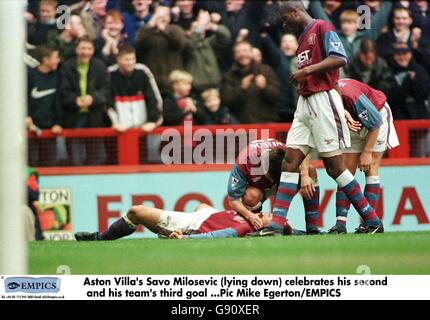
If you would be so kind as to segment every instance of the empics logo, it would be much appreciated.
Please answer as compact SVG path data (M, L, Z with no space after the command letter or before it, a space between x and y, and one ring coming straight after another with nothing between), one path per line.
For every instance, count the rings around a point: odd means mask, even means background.
M9 278L6 278L4 282L5 286L5 293L14 293L18 292L29 293L58 293L60 290L60 278L48 277L37 278L27 277L13 277Z

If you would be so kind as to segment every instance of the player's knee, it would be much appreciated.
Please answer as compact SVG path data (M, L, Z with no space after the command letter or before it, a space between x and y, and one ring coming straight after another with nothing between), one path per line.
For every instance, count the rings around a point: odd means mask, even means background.
M329 176L334 179L337 179L340 175L343 172L339 172L338 168L336 168L333 164L329 163L325 165L326 171Z
M254 187L248 187L245 192L245 193L242 197L242 201L245 206L249 207L253 207L257 205L257 204L261 202L264 196L263 192L259 189Z
M283 161L282 164L282 171L287 172L295 172L298 170L301 163L301 161L295 157L291 156L286 156Z
M145 206L141 205L136 205L138 206L133 206L128 210L127 215L128 219L135 224L139 224L139 221L145 213L145 212L147 209Z

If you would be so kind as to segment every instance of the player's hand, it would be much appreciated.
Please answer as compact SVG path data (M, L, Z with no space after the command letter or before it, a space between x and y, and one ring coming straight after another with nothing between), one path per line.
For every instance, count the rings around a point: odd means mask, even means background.
M253 212L248 218L248 220L256 230L258 230L264 227L264 223L263 222L259 217L257 214L253 214Z
M293 74L290 77L290 81L295 85L301 84L305 82L306 80L306 76L308 75L306 67L297 71Z
M346 110L345 111L345 117L347 121L347 124L350 130L354 132L358 132L361 130L361 126L362 126L360 122L353 119L350 113Z
M248 88L249 88L251 84L254 79L254 75L252 74L249 75L243 78L241 84L241 88L244 90L248 90Z
M260 90L264 90L266 88L267 82L266 78L262 75L258 75L255 79L255 83L256 85Z
M177 231L172 232L169 236L170 239L182 239L183 237L183 233L179 230Z
M302 176L301 179L301 186L300 193L304 198L308 200L312 199L313 196L315 191L316 191L315 186L315 182L309 175L307 176Z
M370 170L372 163L372 152L364 151L363 151L359 159L359 169L364 172L366 172Z

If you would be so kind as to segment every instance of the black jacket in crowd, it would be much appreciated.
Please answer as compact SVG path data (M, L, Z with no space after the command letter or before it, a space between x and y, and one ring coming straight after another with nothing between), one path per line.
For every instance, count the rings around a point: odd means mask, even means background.
M32 119L35 125L41 129L50 129L55 125L63 126L63 114L60 99L59 85L60 81L59 72L56 71L45 74L40 72L37 68L28 70L28 114Z
M91 58L88 74L87 94L93 96L93 104L89 108L89 127L106 127L106 108L109 101L110 95L109 75L105 64L100 60L96 58ZM80 113L80 109L76 104L76 99L81 95L79 83L79 74L77 70L77 58L73 58L63 64L61 71L61 95L63 103L65 118L65 128L75 128Z

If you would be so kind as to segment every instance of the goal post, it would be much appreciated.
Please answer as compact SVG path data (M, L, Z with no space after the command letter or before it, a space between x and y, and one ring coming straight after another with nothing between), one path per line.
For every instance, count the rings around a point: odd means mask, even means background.
M24 234L24 217L23 206L25 202L25 180L24 175L26 159L26 139L24 123L26 104L26 81L24 59L25 31L24 11L25 13L26 0L0 0L0 7L0 134L0 261L0 274L27 274L27 252Z

